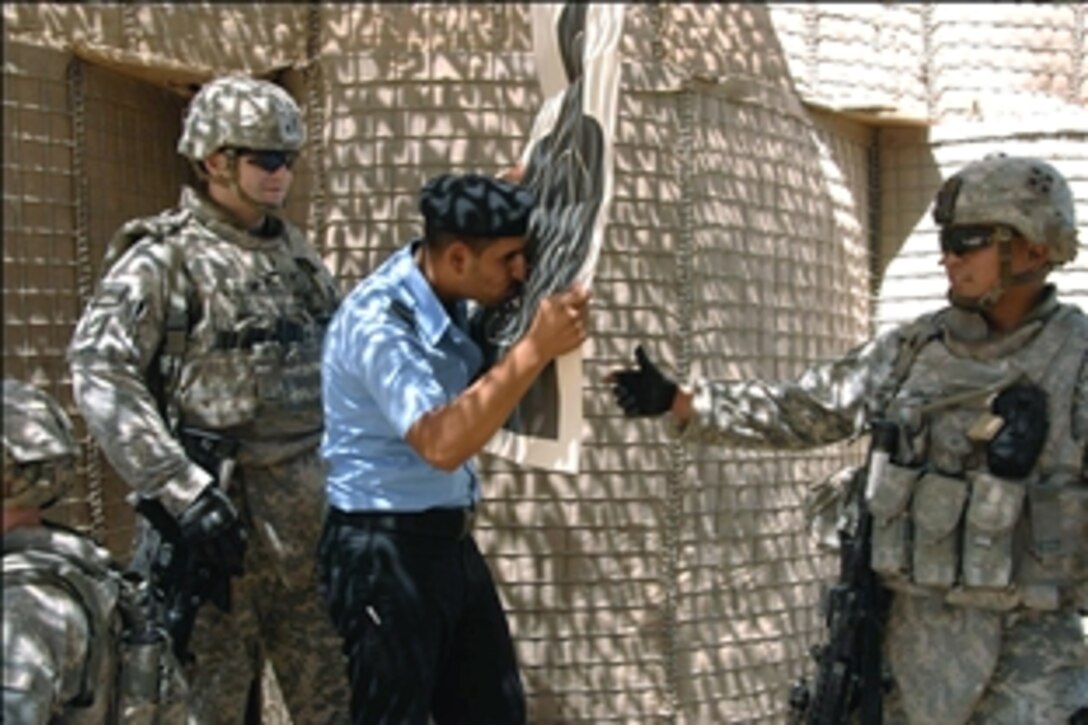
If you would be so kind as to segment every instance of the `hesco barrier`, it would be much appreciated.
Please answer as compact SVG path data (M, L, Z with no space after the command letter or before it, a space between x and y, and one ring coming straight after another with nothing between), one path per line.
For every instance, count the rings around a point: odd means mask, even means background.
M1006 7L773 4L769 6L656 4L627 7L616 141L615 198L595 280L591 339L585 353L583 472L575 476L525 470L486 455L481 462L486 500L478 534L510 615L535 723L616 722L702 723L783 721L789 682L809 668L807 649L822 633L816 602L834 562L814 549L803 512L807 487L860 455L847 445L800 453L683 447L669 439L659 423L620 418L602 379L642 342L679 377L792 377L816 359L841 353L876 330L940 304L943 292L928 204L941 178L966 161L993 150L1043 155L1069 176L1080 201L1088 195L1084 11L1080 5ZM427 177L446 170L498 171L518 157L541 99L533 65L528 11L525 5L55 4L4 4L4 373L42 385L74 414L63 350L96 278L105 243L122 221L173 205L187 169L174 151L186 100L203 79L232 70L247 70L282 83L304 106L311 140L300 163L288 215L307 230L346 290L418 230L415 192ZM80 484L55 513L125 555L132 530L124 487L84 434ZM1056 278L1076 302L1088 297L1084 256Z

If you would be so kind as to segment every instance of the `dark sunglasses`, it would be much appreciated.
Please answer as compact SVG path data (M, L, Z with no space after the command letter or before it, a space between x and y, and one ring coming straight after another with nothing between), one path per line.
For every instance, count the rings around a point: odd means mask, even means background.
M283 166L291 169L297 158L298 154L294 152L274 150L258 150L241 148L236 150L237 154L248 162L257 166L268 173L273 173Z
M961 256L967 253L988 247L997 242L1003 235L1008 233L1006 228L996 225L972 225L959 227L946 227L940 231L940 246L942 253Z

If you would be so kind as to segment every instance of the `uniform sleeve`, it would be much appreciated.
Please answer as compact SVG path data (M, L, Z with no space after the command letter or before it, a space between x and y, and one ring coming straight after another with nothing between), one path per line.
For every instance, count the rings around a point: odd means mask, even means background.
M146 496L159 499L168 510L177 515L211 482L211 477L187 458L179 443L172 436L146 383L146 375L163 340L168 304L171 246L147 239L135 244L106 274L76 327L69 353L75 400L94 438L120 476L135 490Z
M440 383L422 343L411 328L398 319L384 321L372 328L359 358L361 377L367 391L385 418L401 438L405 438L409 430L423 415L449 402L450 397Z
M877 392L890 377L902 342L902 332L895 330L858 346L839 359L812 365L797 380L778 382L756 380L740 381L719 381L699 380L694 384L693 419L679 434L683 440L751 448L780 449L800 449L826 445L849 438L862 430L869 410Z
M43 725L54 721L53 716L61 712L64 704L79 694L84 665L88 654L89 632L84 611L62 591L51 587L38 586L28 587L19 586L5 589L3 608L3 722L24 725Z

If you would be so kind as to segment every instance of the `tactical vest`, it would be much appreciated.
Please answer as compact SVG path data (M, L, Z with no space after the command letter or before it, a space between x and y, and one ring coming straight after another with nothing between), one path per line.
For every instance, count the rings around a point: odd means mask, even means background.
M1060 306L1049 318L1030 323L998 341L974 344L959 342L949 332L921 347L888 409L888 416L902 426L904 433L894 465L890 465L868 499L873 518L872 565L887 586L893 590L943 596L950 604L996 610L1029 609L1055 610L1083 596L1083 585L1088 579L1088 489L1083 480L1084 441L1074 439L1071 411L1079 375L1088 354L1088 319L1076 307ZM985 455L986 437L979 426L990 418L990 398L1018 380L1027 380L1047 392L1048 433L1033 470L1022 479L1008 480L989 472Z
M219 219L209 218L185 208L125 224L111 243L107 263L140 239L151 239L170 247L167 283L169 302L163 346L149 384L160 399L160 408L173 429L182 426L215 431L231 430L239 438L274 439L321 431L320 360L324 331L338 301L337 291L315 255L296 230L282 224L281 245L269 245Z
M3 547L3 578L5 588L41 586L64 592L83 612L88 629L88 650L81 672L78 691L69 702L64 703L60 723L117 723L125 725L172 725L186 722L186 687L180 665L173 655L168 637L144 616L142 595L137 586L93 554L93 545L73 533L42 529L16 530L5 534Z

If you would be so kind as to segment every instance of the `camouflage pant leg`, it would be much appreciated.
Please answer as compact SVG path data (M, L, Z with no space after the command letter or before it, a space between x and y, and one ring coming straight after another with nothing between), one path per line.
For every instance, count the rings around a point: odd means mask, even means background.
M252 566L247 561L247 579L251 579L262 646L274 668L285 700L295 725L322 725L347 721L349 697L346 660L342 651L342 642L331 623L317 589L316 551L324 509L324 474L317 452L281 464L244 470L246 507L252 520Z
M892 691L885 695L882 714L883 720L883 725L908 725L910 721L903 706L901 694L893 688ZM853 721L858 725L862 725L859 718Z
M1067 723L1077 709L1088 705L1088 651L1081 634L1079 618L1074 612L1049 612L1011 615L1012 624L1004 631L1002 649L996 670L972 718L971 723L991 725L1013 725L1021 723Z
M225 613L210 603L205 603L198 612L190 643L190 650L196 659L189 671L189 722L193 725L240 725L244 722L247 697L251 684L261 671L262 663L257 640L257 623L247 599L249 584L246 580L233 579L232 584L232 605L230 613Z

